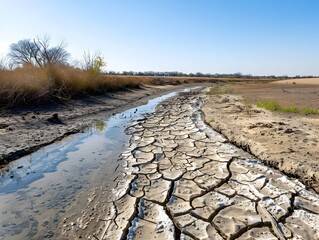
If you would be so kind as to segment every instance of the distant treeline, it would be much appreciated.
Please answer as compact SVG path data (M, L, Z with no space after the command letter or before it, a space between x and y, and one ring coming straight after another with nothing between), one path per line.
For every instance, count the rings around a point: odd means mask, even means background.
M113 71L109 71L105 74L112 75L117 75L138 76L143 76L174 77L199 77L220 78L234 78L257 79L262 78L281 79L302 78L312 78L316 77L311 75L303 76L297 75L293 77L290 77L286 75L280 76L270 75L256 76L249 74L234 73L232 74L223 74L213 73L215 74L207 73L203 73L199 72L195 73L189 73L189 74L181 72L175 71L167 71L163 72L147 71L143 72L127 71L119 72Z

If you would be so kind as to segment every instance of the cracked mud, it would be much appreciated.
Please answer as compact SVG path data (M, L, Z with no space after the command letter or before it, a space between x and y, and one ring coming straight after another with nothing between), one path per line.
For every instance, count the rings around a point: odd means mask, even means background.
M279 171L275 170L264 165L247 153L227 142L225 138L205 125L202 119L200 110L204 97L197 94L184 94L160 104L155 112L128 127L126 132L132 136L127 151L121 154L120 158L125 164L125 173L118 183L109 202L109 208L104 218L99 220L100 227L93 236L97 239L254 239L319 239L319 196L312 192L307 190L300 180L289 178Z

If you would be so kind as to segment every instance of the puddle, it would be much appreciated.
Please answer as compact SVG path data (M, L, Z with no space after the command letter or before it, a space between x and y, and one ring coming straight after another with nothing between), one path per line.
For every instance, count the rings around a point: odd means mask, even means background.
M58 224L65 213L66 206L80 202L80 198L87 197L89 189L113 182L114 173L118 166L117 157L123 150L130 136L126 135L124 131L129 123L143 117L149 113L154 111L158 103L176 95L176 91L149 101L146 105L139 106L115 115L103 122L98 123L84 132L71 136L60 142L54 143L18 160L12 162L5 168L0 170L0 239L41 239L54 237Z

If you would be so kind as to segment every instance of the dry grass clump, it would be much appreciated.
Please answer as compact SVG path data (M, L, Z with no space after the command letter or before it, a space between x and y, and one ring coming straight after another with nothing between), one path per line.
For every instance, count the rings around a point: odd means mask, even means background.
M1 70L0 73L0 105L4 106L9 105L20 104L24 104L29 102L33 102L37 99L39 100L47 97L48 93L53 86L52 82L48 80L47 74L45 69L36 68L32 67L25 67L23 68L19 68L13 71Z
M112 91L116 91L125 89L130 88L136 88L143 84L148 82L151 80L146 77L124 76L113 75L99 74L95 74L90 71L84 71L79 69L69 68L51 68L49 71L50 78L54 81L56 87L62 87L63 91L68 91L76 95L81 95L84 93L93 94L98 93L102 93Z
M208 95L215 95L222 94L220 95L225 94L233 94L237 93L237 91L233 89L231 85L229 84L225 85L220 85L212 86L208 92L205 93Z
M10 106L34 104L45 103L49 101L61 101L63 102L75 97L79 97L88 94L100 94L106 92L122 90L129 88L136 88L143 84L151 83L154 79L154 77L120 76L116 76L101 74L96 74L91 71L78 69L69 67L61 67L53 66L45 68L41 68L30 66L19 68L11 71L7 70L0 70L0 106Z

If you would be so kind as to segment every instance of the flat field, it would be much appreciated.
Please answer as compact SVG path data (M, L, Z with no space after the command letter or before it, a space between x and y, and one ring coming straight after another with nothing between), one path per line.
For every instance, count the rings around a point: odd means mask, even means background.
M315 78L313 79L297 79L277 81L270 83L259 83L255 84L243 83L239 83L234 86L235 90L240 94L244 96L247 102L251 104L255 103L259 101L275 101L284 106L295 106L298 108L314 108L319 109L319 78Z
M284 172L289 175L298 177L308 186L313 188L319 193L319 116L318 112L319 108L319 83L318 79L295 79L287 81L280 81L269 83L248 83L222 84L218 86L213 86L209 92L208 97L203 108L206 121L216 130L224 134L230 141L243 148L249 151L264 162Z

